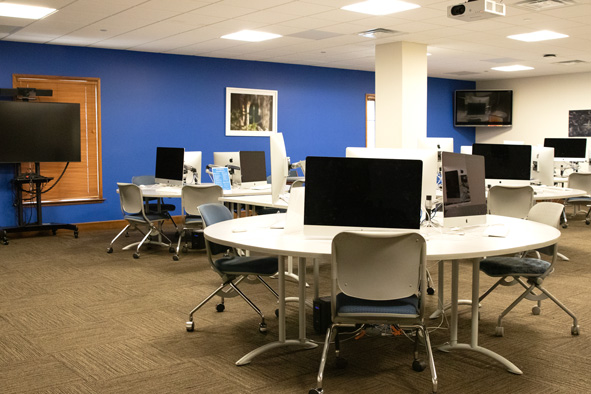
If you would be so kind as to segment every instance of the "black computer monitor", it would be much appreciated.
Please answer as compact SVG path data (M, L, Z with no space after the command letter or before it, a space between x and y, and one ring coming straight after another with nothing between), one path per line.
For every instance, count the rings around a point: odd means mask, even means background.
M182 186L183 182L184 148L157 147L155 177L155 182L159 184L165 184L173 186Z
M421 213L422 161L418 160L326 157L307 157L306 162L306 177L304 219L304 230L307 235L320 236L331 235L344 230L385 229L419 229Z
M587 155L587 138L544 138L544 147L554 148L554 158L558 160L567 161L584 161Z
M485 164L485 179L521 180L526 181L531 180L532 157L532 145L526 145L494 144L482 143L476 143L472 145L472 154L484 156Z
M242 187L256 186L262 184L267 184L266 164L264 151L239 151L241 181Z

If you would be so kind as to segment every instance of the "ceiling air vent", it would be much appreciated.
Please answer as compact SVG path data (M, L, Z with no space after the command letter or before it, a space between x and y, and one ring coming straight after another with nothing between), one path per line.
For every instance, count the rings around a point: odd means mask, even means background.
M358 33L358 35L365 37L372 38L382 38L394 36L404 34L403 32L399 31L392 30L384 28L375 28L377 29L373 29Z
M523 8L525 8L537 11L542 10L546 10L561 7L575 5L575 1L571 0L526 0L518 2L514 5Z
M580 60L569 60L565 61L556 62L553 64L568 65L573 65L578 64L587 63L587 62Z

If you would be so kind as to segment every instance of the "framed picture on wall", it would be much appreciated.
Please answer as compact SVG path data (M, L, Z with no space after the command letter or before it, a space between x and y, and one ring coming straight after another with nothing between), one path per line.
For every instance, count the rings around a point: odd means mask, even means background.
M591 137L591 110L569 110L569 137Z
M277 91L271 90L265 90L234 88L226 87L226 136L268 136L272 133L277 133Z

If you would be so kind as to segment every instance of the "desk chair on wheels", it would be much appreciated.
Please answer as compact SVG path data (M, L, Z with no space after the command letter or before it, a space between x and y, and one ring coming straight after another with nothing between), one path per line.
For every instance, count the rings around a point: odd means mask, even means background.
M145 243L152 244L156 244L168 247L170 252L174 251L171 245L171 241L162 231L162 224L168 217L162 213L146 213L142 191L139 186L132 183L117 183L119 192L121 208L124 219L128 222L127 226L112 240L107 252L112 254L114 242L131 228L137 230L144 235L143 239L139 242L130 244L123 248L125 250L137 246L136 252L132 255L136 259L140 257L140 249ZM159 237L158 241L147 240L150 237ZM169 243L164 243L159 240L163 237Z
M274 275L278 270L278 258L262 256L239 256L237 249L206 241L207 256L212 268L222 278L222 284L208 296L189 313L189 319L186 323L186 329L190 332L194 330L193 314L216 295L221 296L221 303L216 306L216 311L221 312L225 310L224 298L238 295L262 318L258 328L261 333L266 333L267 329L264 316L260 309L238 288L238 284L251 275L256 277L278 300L278 295L262 278ZM227 207L220 203L211 203L198 206L205 227L220 222L233 219L233 214ZM214 257L220 255L222 257Z
M175 228L175 232L178 234L179 230L175 222L170 213L176 209L176 207L174 204L164 203L163 198L153 197L144 198L146 204L146 208L147 212L152 213L163 213L167 219L171 221ZM155 176L151 175L143 175L139 176L132 176L132 183L140 186L143 185L155 185Z
M573 215L576 215L578 212L583 211L580 206L590 206L586 213L585 222L587 225L591 224L591 173L584 173L578 172L576 173L571 173L568 177L568 187L574 189L579 189L587 192L587 196L575 197L566 199L565 206L573 206L574 210Z
M327 331L318 374L316 388L310 390L309 394L323 393L323 376L330 344L334 338L337 367L344 367L346 363L341 357L338 328L358 324L397 324L398 329L413 331L415 336L413 371L423 371L426 367L426 363L419 361L418 342L423 342L426 348L431 376L433 393L437 391L437 378L429 336L424 321L426 278L426 241L419 233L389 233L341 232L333 239L331 263L331 305L332 325Z
M507 314L520 302L524 299L538 302L532 309L533 315L539 315L541 311L541 300L550 299L573 319L571 330L571 335L579 335L579 328L577 318L572 312L550 293L542 285L547 276L553 272L555 263L557 259L557 244L534 251L539 258L532 258L526 257L527 252L516 257L510 256L501 256L485 258L480 263L480 270L491 277L500 278L494 285L478 298L480 302L500 285L506 286L520 285L526 290L499 315L495 335L504 336L504 327L502 327L502 319ZM563 204L549 202L539 202L531 208L527 219L532 220L555 227L559 226L563 210ZM541 259L540 253L549 257L550 261Z
M184 185L181 190L182 202L182 210L184 214L183 221L183 226L180 232L173 260L179 261L179 252L183 238L185 242L182 250L185 254L188 250L187 233L197 230L202 233L203 225L203 221L198 206L208 203L217 203L219 199L223 194L222 188L218 185L213 184L211 185Z

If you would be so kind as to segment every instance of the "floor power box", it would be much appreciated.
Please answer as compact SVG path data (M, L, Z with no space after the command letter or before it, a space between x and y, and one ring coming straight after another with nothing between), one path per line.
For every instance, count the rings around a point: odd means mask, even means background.
M327 330L331 324L331 299L330 295L325 297L321 297L313 300L313 325L314 331L318 334L325 334Z

